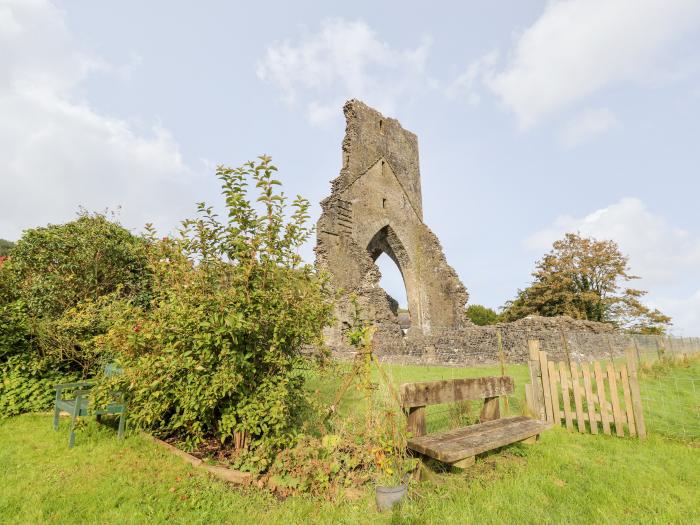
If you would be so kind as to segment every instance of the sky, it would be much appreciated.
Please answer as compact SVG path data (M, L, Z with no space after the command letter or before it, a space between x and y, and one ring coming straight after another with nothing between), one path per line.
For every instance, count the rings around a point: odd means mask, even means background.
M470 302L497 308L528 284L536 261L568 230L618 242L639 279L633 286L648 290L647 303L673 316L675 335L700 336L700 3L695 0L617 0L414 2L407 1L291 2L28 0L0 0L0 237L16 241L27 228L71 220L80 209L117 211L122 224L138 234L150 222L166 235L194 213L196 202L220 203L215 165L238 166L262 154L272 155L287 195L301 194L313 202L313 221L340 170L344 100L359 98L418 134L425 222L439 236L446 254L470 293ZM385 258L380 265L388 293L406 303L400 273ZM303 252L312 261L313 242Z

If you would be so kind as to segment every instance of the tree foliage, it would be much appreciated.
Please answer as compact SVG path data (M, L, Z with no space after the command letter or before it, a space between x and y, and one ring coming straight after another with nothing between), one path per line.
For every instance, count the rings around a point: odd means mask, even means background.
M628 258L620 252L618 245L612 241L581 237L577 234L567 233L563 239L554 242L552 250L537 263L532 284L524 290L519 290L516 298L506 304L503 314L504 320L511 321L533 314L545 316L567 315L577 319L610 323L627 330L646 333L662 333L672 319L657 310L646 307L640 300L647 292L627 287L623 284L639 278L629 273Z
M0 257L7 256L9 255L11 249L13 248L14 244L13 242L3 239L0 238Z
M478 304L473 304L466 308L465 312L467 317L476 325L481 326L496 324L500 321L500 317L498 313L492 309Z
M130 422L195 447L201 440L213 437L230 448L235 448L259 468L268 460L263 452L245 456L245 451L262 448L268 451L292 442L308 399L303 389L302 350L308 344L321 343L321 329L330 322L331 310L323 285L312 266L303 263L297 251L313 232L307 227L309 203L300 197L293 201L289 217L286 197L275 189L281 184L272 177L276 170L269 157L263 157L236 169L218 167L217 174L222 183L227 215L221 220L210 206L199 204L197 218L185 221L177 237L158 240L152 231L148 239L148 267L153 279L151 302L146 306L125 302L122 314L101 342L113 354L125 372L103 385L106 391L117 387L130 393Z

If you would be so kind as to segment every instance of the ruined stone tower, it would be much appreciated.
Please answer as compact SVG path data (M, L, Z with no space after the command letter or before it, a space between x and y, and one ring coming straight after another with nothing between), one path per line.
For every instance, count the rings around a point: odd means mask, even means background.
M339 295L336 310L337 323L326 334L326 341L332 348L346 347L344 331L352 324L351 295L356 296L363 316L377 327L374 347L379 351L400 350L404 337L398 321L396 304L379 285L381 274L374 261L384 252L398 265L406 288L411 325L406 338L431 339L445 330L456 330L470 324L463 313L468 294L452 267L448 265L437 237L423 222L422 202L417 137L403 128L397 120L388 118L356 99L345 103L346 131L342 146L343 162L340 174L332 183L331 195L321 203L322 213L317 225L316 265L329 273L331 286Z

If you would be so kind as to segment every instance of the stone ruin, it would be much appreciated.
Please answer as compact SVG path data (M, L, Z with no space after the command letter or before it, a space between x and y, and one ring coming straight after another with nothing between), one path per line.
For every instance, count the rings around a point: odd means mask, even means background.
M385 117L358 100L350 100L344 107L347 124L345 138L342 145L343 163L340 174L332 183L331 195L321 203L322 213L317 225L316 266L328 272L332 288L340 295L336 312L338 323L327 332L325 341L333 348L346 346L344 331L352 325L353 307L349 297L355 296L362 316L376 326L375 342L378 350L402 345L404 337L399 321L397 303L379 286L381 275L375 261L383 253L390 257L400 270L405 285L411 324L405 337L429 336L446 328L458 329L470 324L463 311L469 295L453 268L448 264L437 237L423 222L422 201L417 136L402 128L397 120Z
M403 128L397 120L386 117L356 99L345 103L346 131L342 146L342 168L338 177L332 181L331 195L321 202L322 212L317 224L316 265L329 274L329 285L336 295L335 324L326 330L325 341L339 358L352 353L346 335L353 323L354 299L363 320L375 326L374 347L378 356L394 361L443 363L486 362L495 360L495 327L476 327L465 316L468 293L453 268L448 264L438 238L423 221L423 214L417 136ZM375 262L382 252L391 258L400 270L406 290L410 320L410 328L404 312L398 312L398 303L380 287L381 274ZM588 333L609 329L609 326L595 328L572 319L555 321L538 318L517 324L503 325L499 330L516 334L526 326L530 336L551 334L553 325ZM524 347L518 354L528 355Z

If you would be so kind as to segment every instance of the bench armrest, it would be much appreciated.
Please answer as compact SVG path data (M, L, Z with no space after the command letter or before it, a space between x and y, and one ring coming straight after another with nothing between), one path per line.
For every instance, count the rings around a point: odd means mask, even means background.
M94 381L81 381L83 382L78 382L59 384L54 386L56 393L56 403L60 400L67 400L86 393L96 384Z

